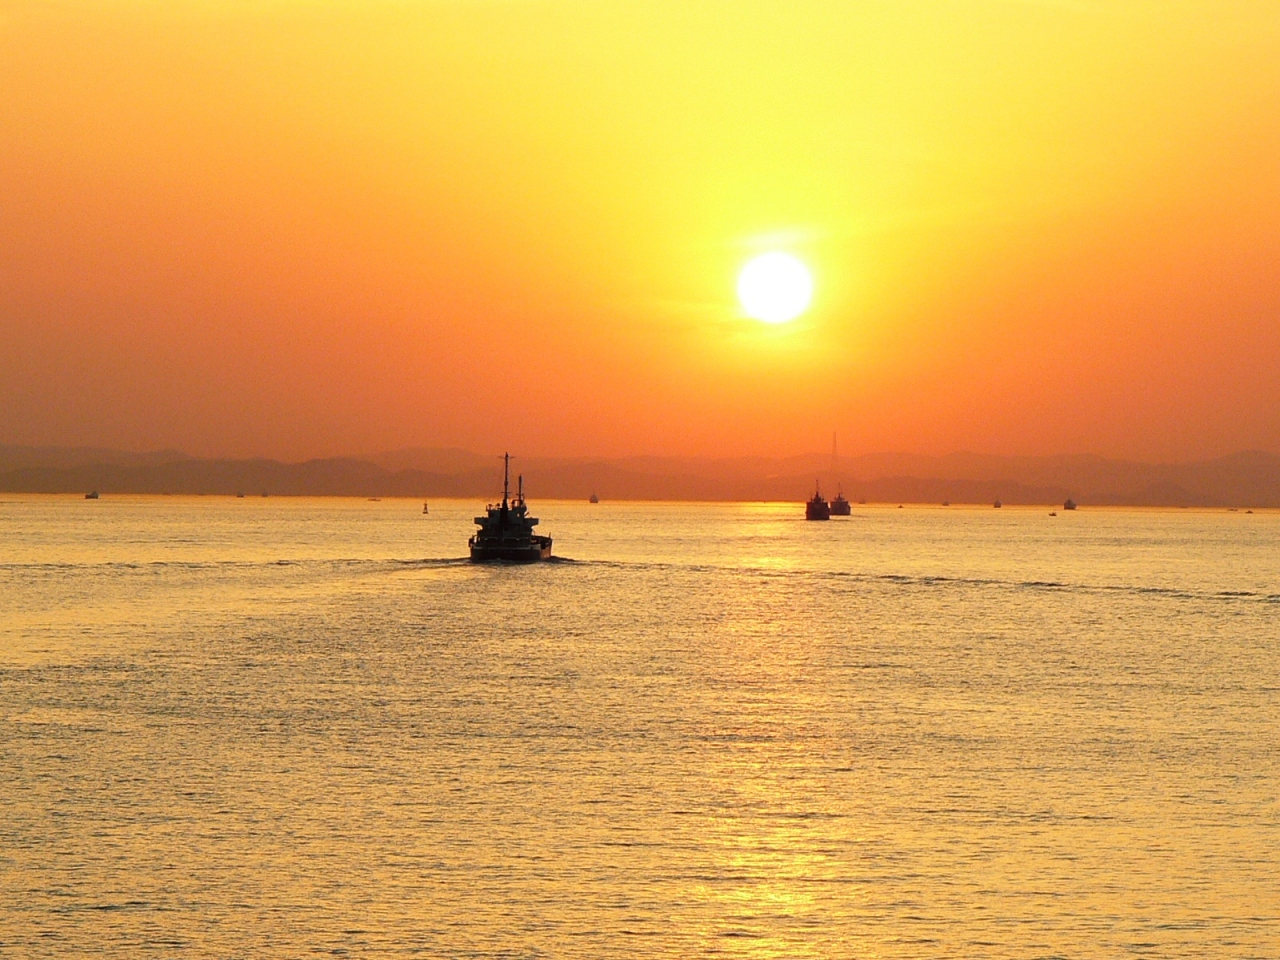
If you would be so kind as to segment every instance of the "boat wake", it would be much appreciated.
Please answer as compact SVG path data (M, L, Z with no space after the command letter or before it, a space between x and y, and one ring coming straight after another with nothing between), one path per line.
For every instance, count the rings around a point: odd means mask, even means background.
M441 567L467 565L471 561L466 557L444 557L440 558L426 558L385 561L391 564L403 567Z
M927 588L966 587L1089 594L1136 594L1162 596L1170 599L1246 603L1280 604L1280 594L1238 590L1204 591L1142 584L1093 584L1046 580L1016 580L1012 579L931 575L879 574L851 571L828 571L809 569L782 570L771 567L605 560L578 560L573 562L580 565L701 574L729 572L766 579L796 578L809 580L881 584Z

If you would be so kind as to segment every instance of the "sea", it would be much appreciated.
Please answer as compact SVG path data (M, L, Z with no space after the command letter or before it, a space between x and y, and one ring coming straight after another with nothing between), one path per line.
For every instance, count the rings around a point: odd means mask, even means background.
M0 957L939 958L1280 958L1280 513L1041 507L855 505L852 517L805 523L801 503L532 503L558 559L531 566L469 564L465 546L479 502L339 499L0 495Z

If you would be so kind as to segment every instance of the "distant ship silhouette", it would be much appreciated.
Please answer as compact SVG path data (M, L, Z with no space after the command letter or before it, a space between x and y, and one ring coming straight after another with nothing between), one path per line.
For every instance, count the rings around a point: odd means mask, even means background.
M523 493L523 476L518 477L518 494L512 501L509 496L509 454L504 454L504 486L501 504L488 504L485 516L475 517L475 522L481 529L469 539L470 557L472 562L502 561L528 563L551 558L552 537L533 535L533 527L539 523L537 518L529 516Z
M830 516L851 516L851 503L843 496L842 487L838 484L838 494L829 504ZM837 442L837 435L833 430L832 453L832 473L838 476Z
M806 520L813 521L826 521L830 519L830 506L820 493L820 487L816 485L814 496L806 504Z

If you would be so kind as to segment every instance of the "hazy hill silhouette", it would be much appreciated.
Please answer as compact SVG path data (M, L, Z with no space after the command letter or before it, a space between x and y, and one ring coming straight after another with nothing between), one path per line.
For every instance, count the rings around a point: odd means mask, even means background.
M1262 452L1245 452L1207 461L1172 464L1149 464L1090 456L1002 457L962 452L940 457L900 454L876 454L840 459L834 470L829 456L710 458L647 457L609 458L516 458L513 469L525 474L531 497L584 499L594 491L603 499L710 500L801 500L811 494L816 479L830 497L841 487L847 497L875 502L986 503L997 499L1010 504L1055 504L1069 497L1084 505L1280 507L1280 456ZM44 448L0 446L0 490L11 492L80 493L95 489L107 493L324 495L494 498L501 490L501 457L456 449L409 448L360 458L329 458L290 463L267 459L198 459L173 450L140 453L90 448Z

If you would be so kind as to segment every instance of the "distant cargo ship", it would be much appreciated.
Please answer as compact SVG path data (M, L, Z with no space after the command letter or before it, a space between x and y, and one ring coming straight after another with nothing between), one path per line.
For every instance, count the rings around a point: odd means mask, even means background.
M851 503L843 496L842 487L838 486L837 496L829 503L829 515L834 516L851 516ZM833 430L832 449L832 473L838 477L837 436Z
M539 523L537 518L529 517L523 493L523 477L518 477L518 492L516 498L509 499L509 453L504 458L504 483L503 498L500 505L492 504L487 506L485 516L475 517L475 522L480 528L469 540L471 562L503 561L529 563L551 558L552 537L535 535L532 528Z
M820 493L820 488L816 486L814 496L806 504L806 520L813 521L828 521L831 515L830 506Z
M851 516L851 503L843 496L842 489L833 500L829 504L830 516Z

